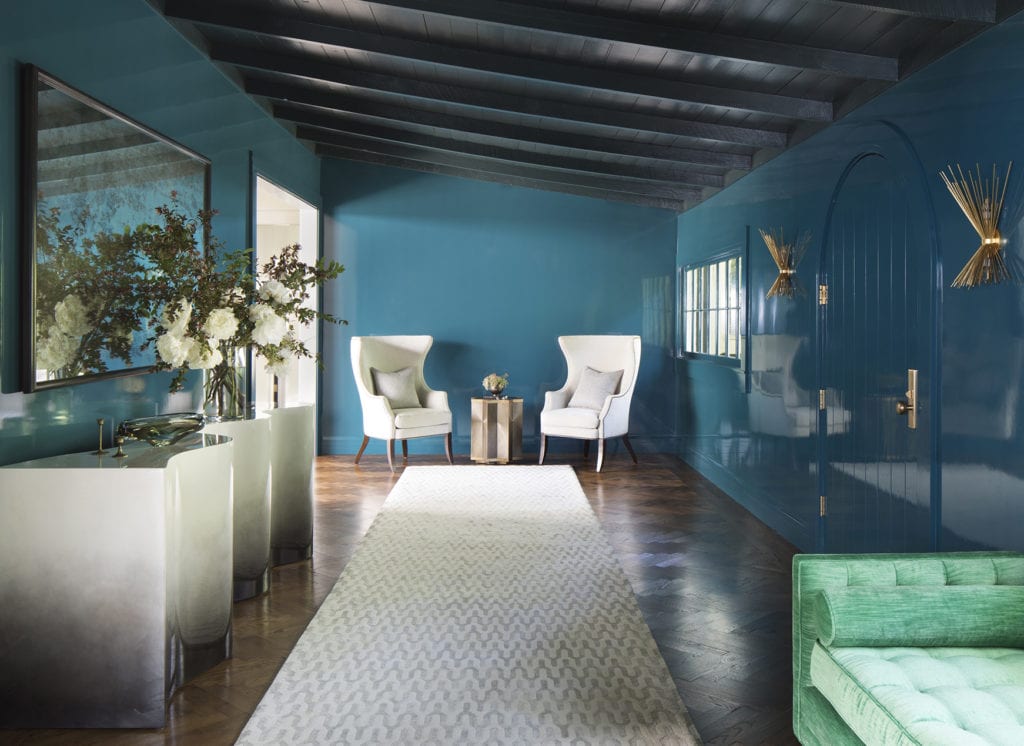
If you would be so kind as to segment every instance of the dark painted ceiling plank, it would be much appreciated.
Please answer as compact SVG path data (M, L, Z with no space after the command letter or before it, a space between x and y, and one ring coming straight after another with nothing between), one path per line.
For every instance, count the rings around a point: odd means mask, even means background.
M855 78L895 81L899 79L899 61L893 58L702 31L690 28L649 23L535 6L529 7L501 0L372 0L373 4L384 5L450 17L463 18L572 36L620 42L667 50L745 62L792 67Z
M318 143L348 145L337 140L349 136L366 137L434 149L519 163L591 173L601 176L613 176L639 180L636 189L646 191L679 184L702 187L724 187L724 175L695 172L676 166L643 166L575 157L490 145L447 137L443 137L394 128L347 122L334 118L334 126L327 128L320 126L298 126L296 137Z
M997 0L811 0L834 5L843 5L859 7L865 9L939 20L993 23L997 22Z
M758 147L785 148L787 140L785 132L710 123L549 100L517 96L454 85L444 85L358 70L312 59L306 59L261 52L233 45L214 45L209 52L211 58L217 61L254 69L281 73L311 81L324 81L352 87L412 96L427 101L440 101L470 107L484 108L568 121L594 124Z
M513 55L449 47L432 43L385 36L323 23L313 23L255 10L241 14L197 0L168 0L164 15L180 20L251 32L293 40L317 43L435 64L592 89L596 88L674 101L770 114L791 119L830 122L833 118L832 102L659 78L639 74L620 72L613 68L598 68Z
M701 188L682 185L654 184L648 181L576 172L553 167L530 165L521 165L484 156L471 155L424 147L357 136L334 134L327 143L321 134L318 138L319 144L366 151L463 168L504 176L519 177L564 184L573 184L596 189L630 193L682 202L701 197ZM298 136L303 137L301 127Z
M249 85L257 81L247 81L246 88L249 93L329 109L336 112L367 116L392 122L405 122L459 132L580 150L730 169L750 170L752 159L749 155L705 150L671 147L641 142L515 125L467 117L436 113L402 106L382 104L352 97L313 91L292 86L280 86L277 95L269 93L266 85ZM274 105L274 116L298 123L329 128L342 128L346 121L327 113L291 106Z
M426 161L400 157L356 149L325 146L318 146L315 153L319 156L388 166L421 172L446 175L513 186L518 186L658 208L681 212L687 207L683 201L652 198L630 193L595 189L522 177L503 176L469 168L442 165Z

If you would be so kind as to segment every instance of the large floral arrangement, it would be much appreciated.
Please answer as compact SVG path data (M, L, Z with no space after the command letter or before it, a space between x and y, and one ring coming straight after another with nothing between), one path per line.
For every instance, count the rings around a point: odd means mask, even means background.
M308 264L299 259L299 245L288 246L252 273L252 249L223 253L221 244L210 234L212 212L202 211L192 219L171 206L157 208L163 224L146 226L150 240L145 243L145 252L153 277L159 279L152 293L159 310L151 340L157 349L158 369L176 370L170 390L180 389L189 370L207 370L206 403L222 413L241 397L241 380L235 376L235 354L249 347L271 374L283 374L293 358L317 358L300 339L299 330L318 318L331 323L348 323L307 306L312 290L345 271L342 265L333 261ZM198 243L204 235L208 246L204 251Z
M35 367L58 379L105 371L115 357L128 365L154 348L156 368L175 371L170 391L180 390L189 370L206 370L206 404L222 414L240 401L244 391L244 376L237 375L236 356L250 348L270 373L282 374L293 358L317 358L301 340L300 330L317 319L335 323L347 323L307 306L313 289L345 271L338 262L303 263L298 245L289 246L254 271L252 249L227 252L211 232L212 211L185 216L172 192L170 204L156 208L157 221L124 228L122 232L92 232L88 209L63 217L59 208L40 208L36 225L36 276Z

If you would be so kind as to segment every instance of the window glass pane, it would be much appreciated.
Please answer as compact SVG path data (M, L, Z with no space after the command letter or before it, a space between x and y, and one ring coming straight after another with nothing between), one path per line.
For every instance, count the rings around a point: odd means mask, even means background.
M708 267L708 297L707 308L716 308L718 304L718 267L716 263Z
M718 308L726 308L729 304L729 297L727 287L727 261L719 262L718 270L719 286L718 296L719 300Z
M691 310L695 307L694 302L694 271L690 270L685 272L685 304L684 308L687 310Z
M737 268L736 273L737 280L736 278L737 287L740 292L740 296L738 299L737 306L742 307L742 258L737 256L736 263Z
M708 327L707 344L706 350L708 354L718 354L717 347L718 332L717 313L712 311L706 314Z
M728 353L729 357L738 357L738 348L739 314L738 310L734 309L729 311L729 330Z
M717 312L718 320L718 331L717 350L719 355L728 355L727 341L728 323L727 310L721 310Z
M729 308L736 308L739 304L738 289L739 291L737 265L738 259L734 257L728 261Z

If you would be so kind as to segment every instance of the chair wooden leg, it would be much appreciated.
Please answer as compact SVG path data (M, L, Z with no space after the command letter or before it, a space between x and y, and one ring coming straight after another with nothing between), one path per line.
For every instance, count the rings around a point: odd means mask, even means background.
M408 445L406 439L402 439L401 443L402 447L403 461L403 466L407 465L408 461Z
M453 464L452 441L452 433L450 432L445 435L445 448L446 454L449 464Z
M394 462L394 439L388 439L386 448L389 467L392 473L396 472L395 471Z
M634 450L631 445L628 435L623 435L622 438L624 444L634 463L634 464L638 464L638 460Z
M543 465L546 452L547 442L547 435L541 434L540 439L539 458L538 465Z
M585 462L589 459L590 447L590 440L583 440L583 458Z
M353 463L358 464L369 442L370 438L369 436L364 435L364 438Z
M596 472L600 472L603 464L605 449L605 439L601 437L598 441L598 450L597 457Z

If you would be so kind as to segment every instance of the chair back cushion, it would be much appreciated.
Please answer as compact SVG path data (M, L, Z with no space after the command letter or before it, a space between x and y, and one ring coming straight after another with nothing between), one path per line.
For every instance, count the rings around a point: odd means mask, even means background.
M423 370L425 358L433 343L433 338L428 335L394 335L390 336L354 336L351 341L352 365L360 395L376 395L377 389L371 373L371 367L381 371L393 372L406 368L412 368L414 372L414 384L418 395L427 390L423 375Z
M370 369L376 395L383 396L387 398L392 409L416 408L421 406L416 389L416 371L412 366L393 371L381 371L374 367Z
M586 366L580 376L579 383L568 404L569 408L583 408L595 410L602 410L607 397L615 393L622 378L623 373L622 369L606 372L602 372Z
M567 368L567 386L575 393L585 368L589 367L597 371L623 371L614 394L632 393L636 380L640 359L641 345L639 336L631 335L568 335L559 337L558 341L566 360Z

